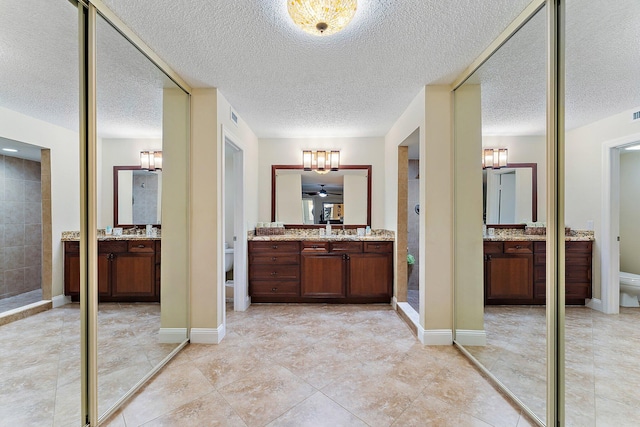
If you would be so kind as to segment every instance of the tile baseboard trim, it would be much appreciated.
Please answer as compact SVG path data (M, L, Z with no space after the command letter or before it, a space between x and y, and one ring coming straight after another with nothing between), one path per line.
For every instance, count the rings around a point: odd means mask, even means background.
M187 339L187 328L160 328L159 333L159 343L181 343Z
M420 341L423 345L453 345L453 335L451 330L447 329L430 330L426 330L420 325L418 325L418 337Z
M53 308L57 308L67 304L71 303L71 297L63 295L57 295L52 298L52 306Z
M456 330L456 342L462 345L471 346L485 346L487 341L486 338L486 330Z
M226 332L224 323L217 328L191 328L190 337L190 342L196 344L219 344L224 337Z
M394 296L391 301L391 304L394 310L397 310L397 298Z
M589 300L586 306L592 309L600 312L604 312L604 306L602 301L603 300L594 298L590 300Z

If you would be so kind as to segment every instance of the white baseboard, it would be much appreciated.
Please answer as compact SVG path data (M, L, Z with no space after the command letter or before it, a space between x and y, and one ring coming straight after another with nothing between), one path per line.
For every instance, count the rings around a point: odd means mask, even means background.
M418 325L418 338L423 345L452 345L453 339L452 331L448 329L430 330L426 330L420 325Z
M600 312L604 312L604 307L601 299L598 299L594 298L590 300L589 300L586 306L592 309Z
M181 343L187 339L187 328L160 328L159 333L159 343Z
M213 328L191 328L190 337L190 342L196 344L219 344L224 337L226 332L224 323L215 329Z
M486 330L456 330L456 342L462 345L467 346L486 346Z
M63 295L57 295L52 298L52 307L55 308L71 303L71 297Z

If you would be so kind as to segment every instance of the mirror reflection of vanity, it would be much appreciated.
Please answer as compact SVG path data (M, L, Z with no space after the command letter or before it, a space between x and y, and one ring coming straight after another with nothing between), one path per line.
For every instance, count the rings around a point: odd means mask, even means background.
M151 224L158 227L161 223L162 170L149 171L138 166L114 166L114 226L127 226Z
M312 227L327 223L344 225L350 227L371 225L371 165L341 165L339 170L326 172L321 174L313 170L309 171L304 170L302 166L294 165L272 165L272 221L283 222L286 226Z
M502 226L520 224L537 221L537 163L510 163L506 167L498 169L483 168L483 218L488 227L498 225Z

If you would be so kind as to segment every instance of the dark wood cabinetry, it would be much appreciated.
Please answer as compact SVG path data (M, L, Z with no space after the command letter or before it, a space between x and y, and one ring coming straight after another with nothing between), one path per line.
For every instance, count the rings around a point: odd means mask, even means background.
M254 302L333 302L356 303L390 302L393 278L393 242L327 241L273 242L249 241L249 268L250 294Z
M484 243L484 264L485 304L546 304L546 241L506 241L502 242L488 241ZM566 268L565 281L565 296L567 304L584 304L586 299L591 297L591 279L592 241L567 241L565 261Z
M99 301L104 302L126 301L131 302L156 302L160 300L160 241L146 240L114 240L114 241L98 241L98 285ZM80 275L79 242L65 242L64 278L65 288L65 293L77 301L80 291Z

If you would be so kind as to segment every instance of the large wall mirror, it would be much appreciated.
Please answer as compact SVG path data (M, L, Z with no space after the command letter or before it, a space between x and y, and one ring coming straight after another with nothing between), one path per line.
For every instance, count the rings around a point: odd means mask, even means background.
M353 227L371 225L371 165L342 165L338 171L329 171L321 174L315 171L305 171L302 166L292 165L272 165L272 221L282 222L289 226L311 227L329 223Z
M524 224L537 221L537 163L510 163L506 167L497 169L487 168L483 169L483 216L486 226Z
M533 291L533 253L501 253L510 243L499 238L483 238L482 224L514 224L540 220L537 197L537 171L544 177L546 167L544 163L546 131L546 32L545 7L543 7L454 91L455 132L454 161L455 171L455 292L455 340L505 388L519 399L527 413L541 425L545 425L547 413L547 360L546 307L542 305L485 305L490 273L502 266L504 271L517 265L517 270L525 272L507 285ZM482 150L488 148L508 148L509 160L520 164L498 169L482 169Z
M138 166L113 166L114 219L115 226L137 226L151 224L156 226L161 224L162 178L162 170L149 171Z

